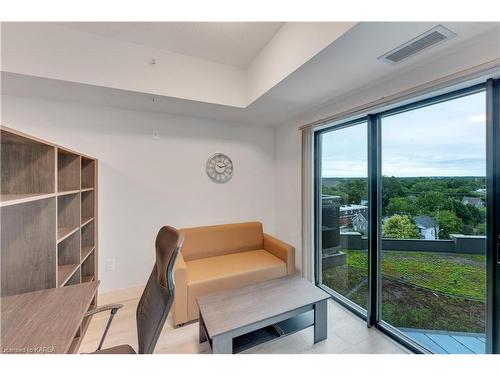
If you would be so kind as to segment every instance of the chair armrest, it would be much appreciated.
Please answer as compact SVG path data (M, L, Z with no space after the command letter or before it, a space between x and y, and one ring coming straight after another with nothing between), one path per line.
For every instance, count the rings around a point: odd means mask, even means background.
M87 311L84 315L84 317L87 317L102 312L111 310L112 315L113 314L123 307L123 304L109 304L107 305L103 305L91 310Z
M118 310L122 308L124 304L110 304L106 305L103 305L91 310L87 311L84 315L84 317L88 317L98 313L106 311L110 311L110 315L103 334L98 347L97 350L101 350L103 344L114 317Z
M174 300L173 313L174 325L179 325L187 322L187 267L183 257L182 253L179 252L174 267L174 279L175 287Z
M264 239L264 243L263 245L264 249L277 257L282 260L287 264L287 274L291 275L295 273L295 248L292 246L268 234L264 233L263 235Z

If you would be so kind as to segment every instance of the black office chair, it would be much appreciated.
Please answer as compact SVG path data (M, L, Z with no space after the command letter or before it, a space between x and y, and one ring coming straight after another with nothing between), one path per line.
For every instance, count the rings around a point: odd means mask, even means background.
M173 302L175 289L173 274L174 265L183 242L183 237L174 227L165 226L160 229L155 241L156 253L156 261L137 308L136 314L139 354L152 354ZM87 312L84 316L90 316L105 311L110 311L110 316L96 352L90 354L137 354L130 345L121 345L105 349L101 349L114 316L123 305L119 304L109 304Z

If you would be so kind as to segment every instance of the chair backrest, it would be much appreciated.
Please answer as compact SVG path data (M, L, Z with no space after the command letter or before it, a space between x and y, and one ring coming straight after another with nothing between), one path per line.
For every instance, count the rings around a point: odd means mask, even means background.
M173 302L175 288L173 274L173 270L176 259L183 242L183 236L174 228L167 226L163 226L159 231L155 241L156 255L156 261L138 305L136 313L139 354L152 354Z
M253 250L262 249L263 245L263 232L262 223L258 222L247 222L241 223L207 226L179 229L185 239L182 252L185 261L193 260L203 258L230 254L248 250Z

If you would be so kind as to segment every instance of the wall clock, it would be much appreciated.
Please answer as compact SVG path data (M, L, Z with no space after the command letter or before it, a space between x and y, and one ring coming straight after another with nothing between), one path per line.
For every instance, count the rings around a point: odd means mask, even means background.
M233 164L230 158L226 154L218 153L211 156L208 160L206 166L206 170L207 174L211 180L217 183L224 183L230 180L233 174Z

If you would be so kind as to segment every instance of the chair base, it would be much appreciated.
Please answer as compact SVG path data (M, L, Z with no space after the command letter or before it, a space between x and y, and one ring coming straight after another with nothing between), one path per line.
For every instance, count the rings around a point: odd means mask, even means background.
M104 349L102 349L88 354L137 354L135 350L129 345L118 345L120 346L115 346L110 348Z

